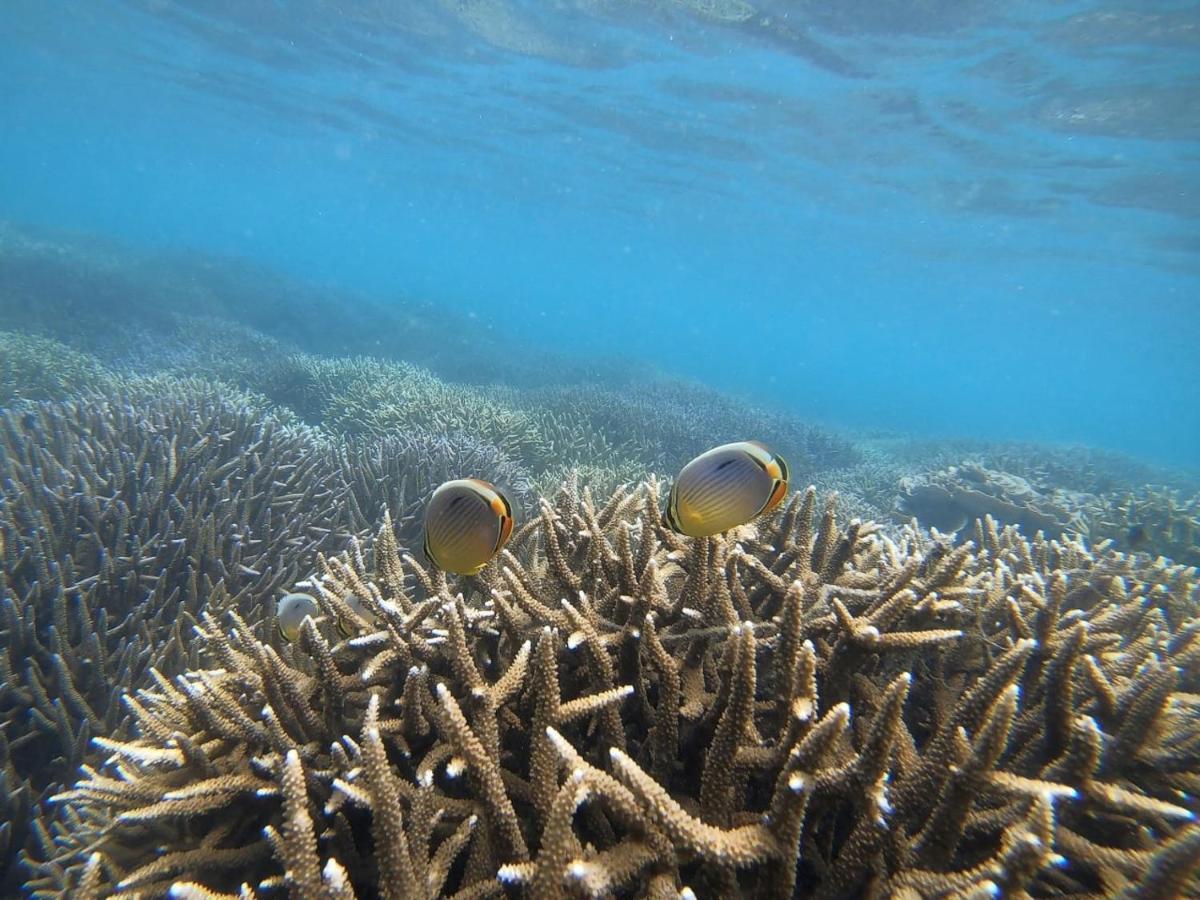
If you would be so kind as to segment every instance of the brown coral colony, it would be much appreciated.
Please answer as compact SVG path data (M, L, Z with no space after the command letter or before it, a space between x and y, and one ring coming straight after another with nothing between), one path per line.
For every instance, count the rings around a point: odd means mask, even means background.
M1032 537L985 517L957 547L913 526L887 532L868 522L837 523L836 500L808 487L771 515L719 535L689 539L666 525L655 480L598 499L572 479L523 526L489 566L461 580L426 566L400 546L387 516L373 542L319 558L319 571L299 584L319 607L292 642L226 603L202 613L191 669L125 697L133 728L124 736L96 739L100 759L56 799L72 825L55 834L32 888L81 896L527 897L1171 897L1190 893L1200 849L1200 630L1196 570L1062 538Z

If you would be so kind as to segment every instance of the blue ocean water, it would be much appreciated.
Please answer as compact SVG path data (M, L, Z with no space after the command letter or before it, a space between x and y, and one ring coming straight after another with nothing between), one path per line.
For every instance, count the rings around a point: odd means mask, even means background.
M0 19L0 219L119 238L140 246L231 255L374 298L419 297L482 320L514 338L594 357L621 353L824 422L937 434L1082 442L1194 467L1200 459L1200 238L1197 233L1200 108L1200 7L1190 2L797 2L793 0L450 0L418 2L144 2L7 0Z

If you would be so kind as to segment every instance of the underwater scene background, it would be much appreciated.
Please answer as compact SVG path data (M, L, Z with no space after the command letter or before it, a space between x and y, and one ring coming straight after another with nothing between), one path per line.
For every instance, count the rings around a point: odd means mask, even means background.
M1199 9L1192 3L689 0L397 0L10 2L0 21L0 896L54 897L1171 897L1200 895L1200 470ZM662 505L682 466L714 446L753 439L784 459L791 489L778 508L714 536L687 537ZM427 504L437 485L466 476L494 481L513 508L513 536L476 575L441 572L423 550ZM314 614L285 626L279 604L289 593Z

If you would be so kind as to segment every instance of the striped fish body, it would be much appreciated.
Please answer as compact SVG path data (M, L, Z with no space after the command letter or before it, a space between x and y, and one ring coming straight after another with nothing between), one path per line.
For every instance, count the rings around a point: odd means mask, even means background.
M676 531L694 537L710 536L735 528L777 508L787 494L789 473L786 461L758 442L744 441L718 446L695 458L682 469L670 490L666 513L667 524Z
M470 575L478 573L503 547L511 535L513 524L512 506L507 497L493 485L483 480L468 478L446 482L435 490L426 509L424 549L426 557L441 570L457 574Z

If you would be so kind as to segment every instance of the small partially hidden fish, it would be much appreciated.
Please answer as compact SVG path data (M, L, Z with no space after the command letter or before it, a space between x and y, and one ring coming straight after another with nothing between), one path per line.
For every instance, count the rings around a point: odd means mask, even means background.
M468 478L445 482L434 491L426 510L424 526L424 548L426 557L441 570L457 574L470 575L478 573L503 547L510 537L514 522L511 502L502 491L490 483L479 479Z
M362 623L372 627L375 623L375 617L366 607L362 600L354 594L348 594L340 598L354 614L359 621L348 621L343 617L338 617L337 628L343 637L353 637Z
M285 640L294 641L299 637L303 622L307 618L316 618L319 613L319 606L315 598L307 593L297 592L287 594L278 601L276 609L276 623L280 634Z
M715 535L747 523L779 506L787 493L789 473L786 461L757 441L742 441L718 446L695 458L681 470L670 491L665 519L672 530L694 537Z

